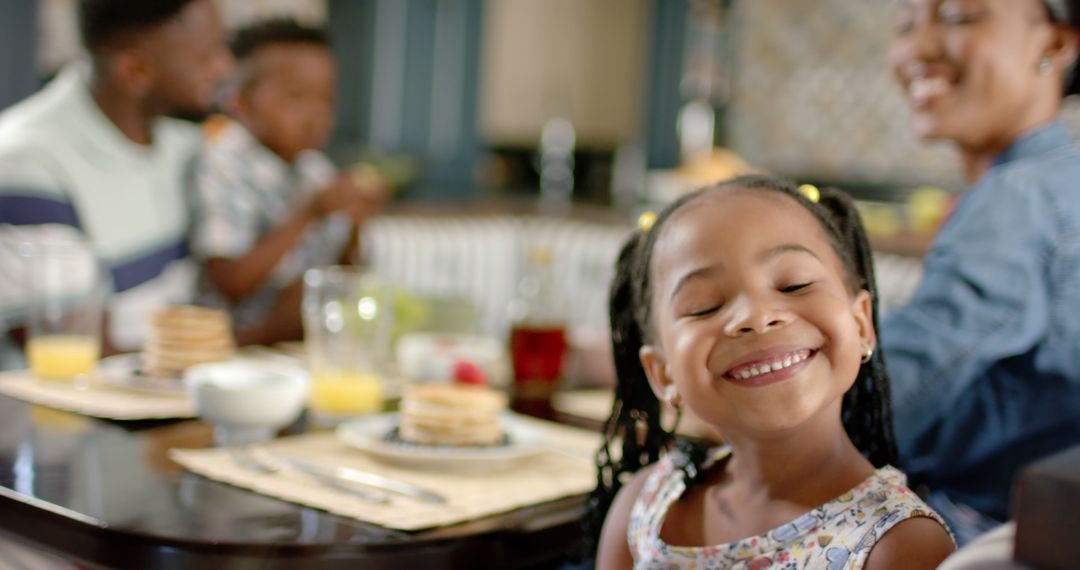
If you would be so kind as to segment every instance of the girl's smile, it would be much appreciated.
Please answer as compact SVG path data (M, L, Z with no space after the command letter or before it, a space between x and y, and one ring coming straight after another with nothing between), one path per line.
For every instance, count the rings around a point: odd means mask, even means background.
M793 377L807 367L818 353L818 349L802 348L779 347L752 354L722 374L724 379L738 385L749 387L757 387L783 381Z

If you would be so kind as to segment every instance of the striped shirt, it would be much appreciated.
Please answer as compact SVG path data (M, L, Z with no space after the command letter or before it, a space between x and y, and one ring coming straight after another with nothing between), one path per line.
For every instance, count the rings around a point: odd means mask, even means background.
M103 113L93 99L81 69L70 67L36 94L0 114L0 252L0 325L17 326L23 317L26 295L19 276L25 271L12 244L24 240L82 237L88 240L112 277L113 292L109 301L110 340L121 349L134 350L142 346L149 312L163 305L190 302L194 292L194 267L187 257L186 234L190 218L185 188L188 173L199 144L198 128L188 123L164 118L156 120L152 127L153 145L138 145L126 137Z

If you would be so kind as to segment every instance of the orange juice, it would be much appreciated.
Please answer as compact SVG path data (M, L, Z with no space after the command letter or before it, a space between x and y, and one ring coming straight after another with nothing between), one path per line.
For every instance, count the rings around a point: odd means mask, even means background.
M91 372L100 356L99 342L96 337L83 335L59 335L47 335L31 338L27 344L27 356L31 370L40 378L53 379L71 379Z
M376 375L354 372L318 371L311 375L310 407L313 412L336 416L345 416L377 412L382 409L383 399L381 380Z

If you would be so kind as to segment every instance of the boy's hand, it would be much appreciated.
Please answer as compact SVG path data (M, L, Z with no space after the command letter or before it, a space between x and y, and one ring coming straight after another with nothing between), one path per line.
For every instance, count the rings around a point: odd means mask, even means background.
M378 211L390 193L390 189L383 177L371 169L356 168L342 174L338 181L348 189L351 199L347 211L354 223L358 225L363 223Z
M336 180L321 191L314 199L312 205L312 211L316 218L320 219L331 213L339 211L346 213L356 223L362 223L380 208L388 193L387 188L380 178L362 178L351 172L344 172Z

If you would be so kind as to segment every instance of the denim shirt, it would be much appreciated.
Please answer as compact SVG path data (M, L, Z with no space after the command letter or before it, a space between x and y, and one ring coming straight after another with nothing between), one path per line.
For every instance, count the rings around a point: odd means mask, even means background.
M895 427L902 465L915 485L926 485L1001 521L1009 515L1009 492L1017 471L1032 460L1080 443L1080 154L1065 127L1056 121L1022 137L1006 150L963 198L939 234L924 263L924 277L910 304L885 318L881 336L891 380Z

